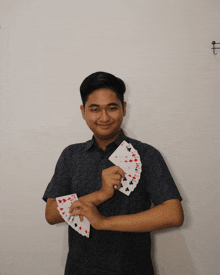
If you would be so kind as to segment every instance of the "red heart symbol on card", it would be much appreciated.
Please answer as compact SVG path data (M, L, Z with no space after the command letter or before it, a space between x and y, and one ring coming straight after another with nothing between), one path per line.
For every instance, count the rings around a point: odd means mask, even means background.
M59 203L62 203L62 200L58 200Z
M80 225L79 229L81 230L82 228Z
M66 202L66 199L63 199L63 202Z

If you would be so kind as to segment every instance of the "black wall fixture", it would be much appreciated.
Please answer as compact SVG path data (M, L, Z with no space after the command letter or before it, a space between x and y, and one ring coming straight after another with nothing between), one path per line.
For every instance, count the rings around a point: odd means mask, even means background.
M220 49L220 48L216 48L215 45L218 44L220 44L220 43L216 43L214 40L212 43L213 44L213 48L210 49L213 49L213 54L216 55L218 53L215 53L215 51L216 49Z

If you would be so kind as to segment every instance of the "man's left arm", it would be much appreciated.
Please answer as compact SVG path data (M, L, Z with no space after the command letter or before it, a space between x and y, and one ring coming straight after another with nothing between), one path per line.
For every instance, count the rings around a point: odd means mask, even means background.
M182 226L184 219L184 215L180 200L178 199L172 199L164 202L148 210L139 213L108 217L103 216L92 202L87 204L79 201L74 202L73 205L75 209L70 215L82 215L87 217L93 227L98 230L105 230L127 232L151 232L173 227L178 227Z

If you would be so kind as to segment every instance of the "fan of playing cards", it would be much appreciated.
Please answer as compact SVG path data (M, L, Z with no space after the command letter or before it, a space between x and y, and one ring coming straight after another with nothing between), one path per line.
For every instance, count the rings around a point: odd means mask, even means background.
M121 183L122 187L118 190L120 191L128 196L129 196L131 192L135 189L139 181L142 169L142 163L141 165L140 157L138 153L131 144L126 142L127 141L123 141L119 146L109 158L109 160L117 166L119 166L125 173L125 178L121 180Z
M72 194L70 195L63 196L61 197L57 197L56 200L58 205L58 209L60 214L65 221L75 230L82 235L88 237L89 239L90 225L90 224L87 218L85 217L83 217L83 221L81 223L79 216L70 216L69 211L69 209L72 203L78 199L76 194Z

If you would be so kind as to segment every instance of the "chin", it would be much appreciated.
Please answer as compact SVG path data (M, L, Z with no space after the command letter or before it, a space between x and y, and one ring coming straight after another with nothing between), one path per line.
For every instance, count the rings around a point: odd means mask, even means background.
M116 131L112 131L108 132L108 131L99 132L97 135L98 138L100 139L107 140L112 139L118 134L120 130Z

